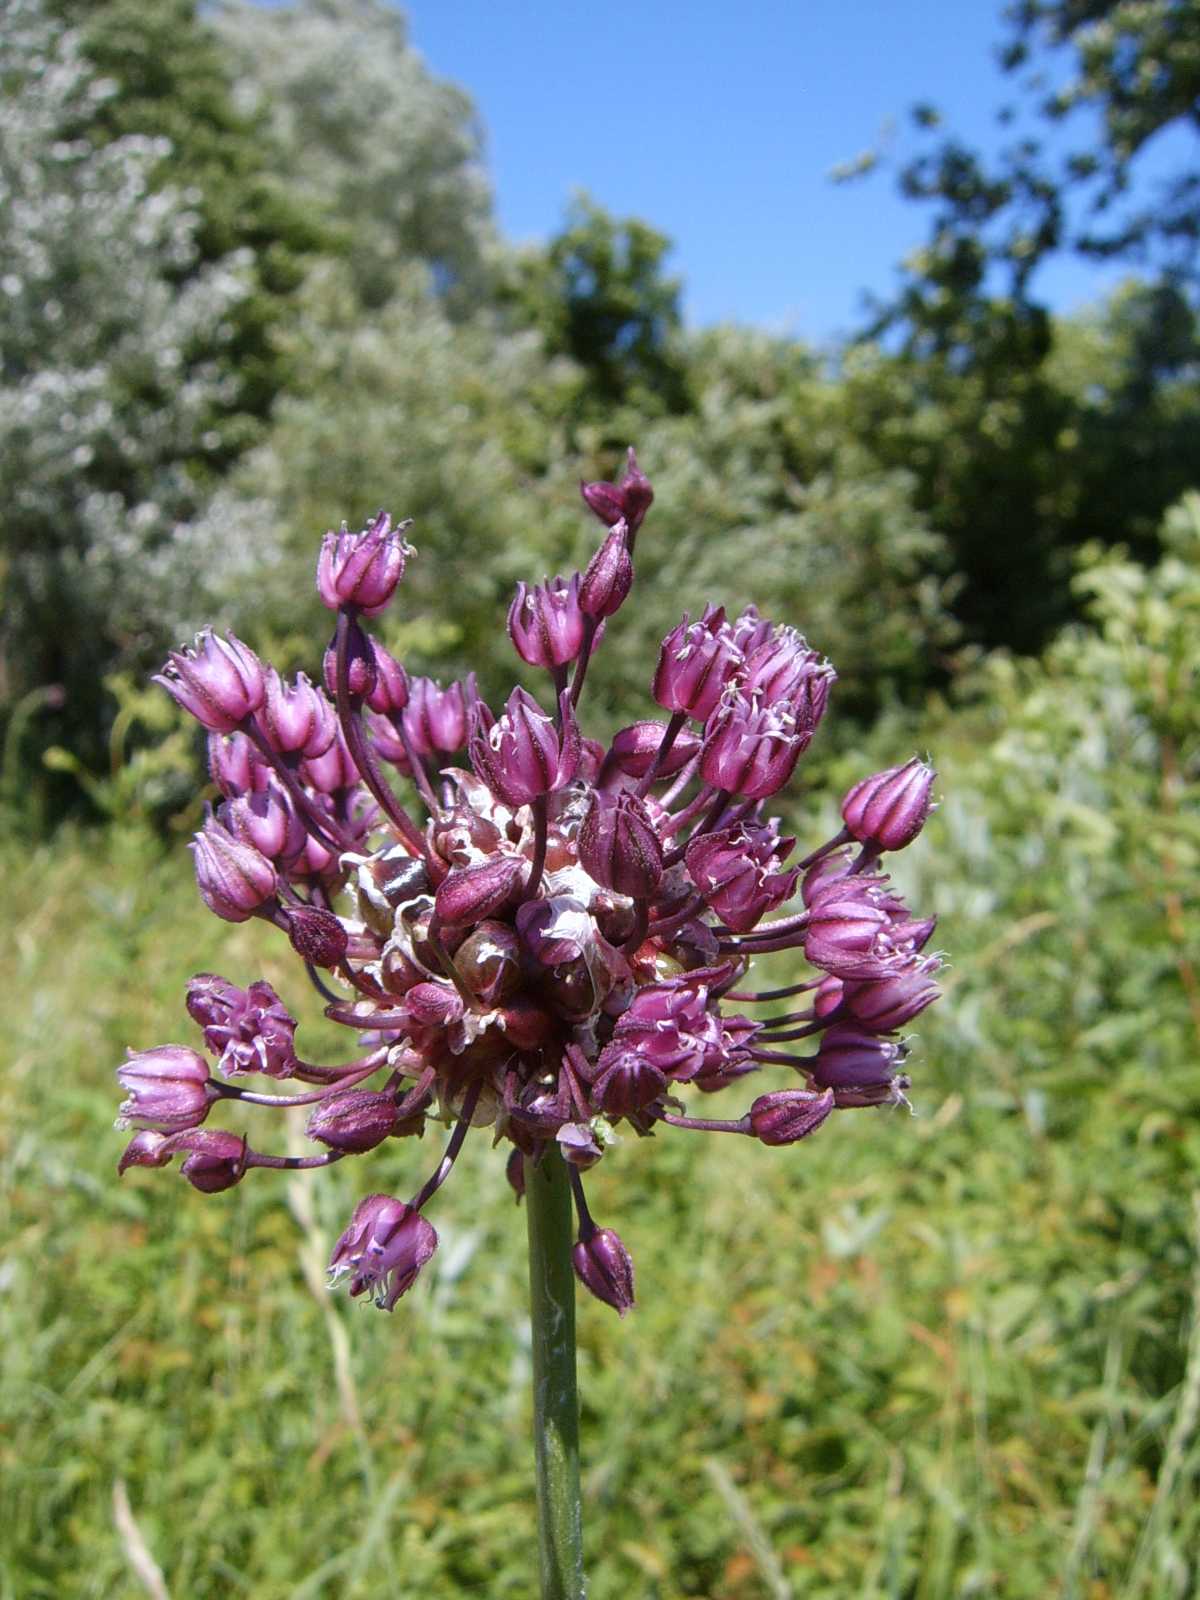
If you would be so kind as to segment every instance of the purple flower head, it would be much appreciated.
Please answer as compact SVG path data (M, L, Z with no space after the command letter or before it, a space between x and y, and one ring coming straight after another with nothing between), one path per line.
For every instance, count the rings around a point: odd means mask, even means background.
M292 1076L296 1062L294 1039L297 1024L270 985L260 979L244 991L214 973L197 974L188 984L186 1003L189 1014L203 1030L204 1045L218 1060L219 1070L228 1077L254 1070L279 1079Z
M520 581L507 618L508 633L519 655L528 664L552 669L568 665L578 656L585 634L584 615L579 604L580 574L574 574L568 583L559 576L531 589Z
M622 1318L635 1304L634 1269L632 1259L614 1230L603 1228L594 1230L588 1238L580 1240L574 1247L573 1264L577 1278L592 1295L617 1310Z
M700 774L716 788L751 799L762 799L777 793L790 779L798 760L810 741L811 732L800 728L787 706L757 706L735 691L708 721L700 762Z
M718 705L725 687L740 670L743 657L726 622L723 608L708 607L700 620L692 624L686 612L680 624L663 640L652 689L654 700L668 711L685 714L699 721L707 721Z
M266 692L265 670L255 653L230 634L224 639L219 638L208 628L197 636L194 647L170 654L162 672L153 678L210 733L231 733L263 705Z
M274 900L277 885L276 872L270 861L256 848L237 839L211 815L201 831L194 836L192 846L197 882L202 898L213 913L227 922L244 922Z
M343 1154L361 1154L374 1148L395 1132L397 1125L397 1102L392 1094L358 1090L347 1090L332 1095L321 1102L310 1115L306 1128L307 1137Z
M578 593L578 606L583 615L598 622L616 613L627 598L633 583L633 566L628 547L628 530L625 522L617 522L585 569Z
M117 1070L118 1081L129 1097L120 1106L117 1122L118 1128L137 1127L171 1133L199 1126L206 1118L211 1105L220 1097L219 1088L210 1082L207 1064L195 1051L179 1045L165 1045L152 1050L128 1054L128 1059Z
M465 747L468 741L471 708L477 700L473 675L463 682L453 681L444 690L440 683L424 677L411 678L409 702L403 713L403 724L416 752L425 757L450 755Z
M768 826L744 824L702 836L687 846L685 859L689 875L714 912L734 931L745 933L794 894L799 870L777 871L795 844L794 838L780 837L776 820Z
M375 617L388 605L404 572L407 558L415 552L402 536L411 523L407 521L393 526L387 513L382 511L361 532L351 534L344 523L340 532L327 532L323 541L318 564L317 589L323 603L334 611L350 605L367 617Z
M472 767L502 803L515 809L565 786L575 775L580 759L580 732L567 692L560 697L560 728L525 690L513 689L500 720L494 720L482 702L477 702L469 746Z
M579 830L578 849L580 864L597 883L620 894L636 899L647 899L657 891L663 875L663 853L660 841L645 805L631 794L623 792L611 797L593 789Z
M630 445L627 457L627 466L616 484L602 481L581 483L581 493L588 507L602 522L611 527L623 519L633 535L637 532L654 498L654 493L650 481L640 469L634 448Z
M410 1288L438 1245L435 1229L412 1207L392 1197L376 1193L361 1201L331 1254L329 1271L332 1282L350 1273L350 1294L355 1297L371 1290L376 1306L391 1311L399 1298Z
M290 685L272 668L266 673L266 694L259 721L262 732L272 749L282 755L300 754L306 757L318 757L328 750L335 737L336 721L333 707L322 692L301 671Z
M766 1145L784 1145L794 1143L816 1131L824 1122L834 1108L834 1094L831 1088L819 1093L793 1089L769 1093L754 1100L750 1112L751 1127L755 1136Z
M889 769L862 780L850 789L842 803L842 816L849 833L862 844L877 851L897 851L908 845L921 831L932 808L931 791L936 774L933 769L914 757L902 766Z
M611 747L612 762L622 774L637 779L644 777L655 761L666 731L666 724L653 720L645 720L633 724L621 730L614 736ZM672 777L699 753L700 738L689 729L681 728L673 742L666 758L657 768L662 778Z

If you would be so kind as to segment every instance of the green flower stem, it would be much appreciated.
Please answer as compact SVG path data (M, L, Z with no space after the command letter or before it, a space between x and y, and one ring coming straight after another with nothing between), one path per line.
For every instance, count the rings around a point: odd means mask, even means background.
M572 1203L567 1168L557 1149L551 1148L537 1166L525 1160L525 1191L529 1244L534 1402L534 1426L542 1600L583 1600L586 1590L584 1578L578 1437L579 1425L576 1373Z

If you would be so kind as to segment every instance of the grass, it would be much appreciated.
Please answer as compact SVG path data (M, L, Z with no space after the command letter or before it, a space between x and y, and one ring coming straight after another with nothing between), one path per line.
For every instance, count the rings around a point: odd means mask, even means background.
M587 1542L594 1600L1003 1596L1007 1600L1155 1600L1194 1593L1200 1363L1195 1038L1170 1000L1129 1037L1120 953L1101 934L1128 906L1110 901L1065 926L1060 891L1029 881L989 894L969 859L980 843L950 807L933 892L948 916L939 940L955 952L951 993L915 1059L917 1117L881 1111L839 1115L809 1144L780 1151L691 1134L620 1145L589 1183L597 1218L619 1229L638 1266L639 1309L623 1323L589 1300L580 1312ZM0 1085L3 1349L0 1358L0 1595L6 1600L151 1596L269 1600L529 1596L535 1564L522 1223L486 1139L472 1140L432 1215L443 1241L427 1278L389 1319L325 1292L322 1261L358 1197L374 1188L407 1192L436 1160L436 1143L405 1141L321 1174L257 1174L229 1195L200 1197L170 1172L133 1172L117 1183L114 1067L125 1045L192 1039L181 990L193 970L268 977L293 1004L304 997L271 929L218 926L196 903L185 855L119 829L3 853L10 931L2 956L9 1056ZM316 1055L325 1036L308 1023L302 1036Z

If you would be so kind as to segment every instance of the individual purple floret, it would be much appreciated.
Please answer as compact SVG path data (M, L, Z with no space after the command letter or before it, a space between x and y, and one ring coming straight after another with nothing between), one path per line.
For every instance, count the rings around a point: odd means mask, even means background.
M794 838L766 803L786 786L825 716L835 671L797 631L748 608L732 620L715 604L685 616L662 642L649 691L661 714L623 726L607 744L585 737L578 718L590 661L632 590L636 537L654 497L633 453L619 480L584 484L584 501L606 529L583 572L517 589L507 626L521 660L551 675L544 701L517 687L497 717L479 697L472 674L447 686L409 673L364 627L398 591L410 549L385 512L360 532L325 535L317 588L338 619L317 680L281 678L238 641L202 633L193 649L172 655L159 680L209 733L209 771L222 798L193 841L199 893L218 918L270 924L352 1043L334 1065L298 1055L295 1019L270 984L197 975L186 1003L214 1065L183 1044L137 1053L119 1067L122 1125L134 1128L119 1168L179 1166L194 1189L218 1194L258 1168L297 1170L356 1159L441 1125L447 1144L407 1200L373 1192L359 1204L331 1256L330 1275L389 1311L436 1252L437 1236L425 1215L473 1128L509 1145L508 1183L520 1199L530 1163L564 1160L579 1221L573 1264L581 1285L623 1315L634 1304L634 1264L617 1234L592 1220L583 1188L589 1169L648 1134L727 1133L773 1147L803 1143L851 1108L906 1104L906 1027L938 997L932 918L915 915L887 878L881 857L913 840L931 811L932 769L916 760L865 779L845 796L842 830L793 862ZM249 1143L254 1118L303 1107L310 1154L285 1156ZM740 1116L705 1116L705 1098L772 1074ZM784 955L769 988L751 978L759 957ZM281 1080L261 1093L251 1073Z

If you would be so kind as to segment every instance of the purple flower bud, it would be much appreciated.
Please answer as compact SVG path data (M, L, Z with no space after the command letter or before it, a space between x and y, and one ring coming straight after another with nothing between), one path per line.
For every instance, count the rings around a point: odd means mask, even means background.
M205 1047L217 1057L220 1070L229 1076L254 1070L279 1079L292 1076L296 1062L294 1039L297 1023L283 1005L273 988L264 981L257 981L244 991L215 974L199 974L189 981L186 999L187 1011L203 1030Z
M931 958L881 979L846 983L844 987L845 1004L854 1021L872 1032L890 1033L907 1025L939 996L940 991L930 975L941 965L936 958Z
M223 803L218 812L220 821L235 839L253 848L278 867L289 867L301 854L308 836L306 827L294 809L289 795L272 780L265 788Z
M498 722L480 701L475 708L469 751L473 768L502 803L515 809L565 786L575 775L580 761L580 733L567 691L560 698L561 730L525 690L514 689Z
M449 983L420 982L410 988L405 998L405 1012L409 1019L410 1035L418 1050L439 1040L464 1015L463 999Z
M750 1109L751 1128L755 1136L766 1145L784 1145L796 1142L814 1132L820 1127L834 1108L834 1094L830 1088L821 1093L799 1090L786 1090L769 1093L756 1099Z
M195 835L192 844L197 882L202 898L214 915L231 922L245 921L273 900L276 889L276 872L270 862L255 848L236 839L213 818L209 816L202 830Z
M848 830L860 843L878 851L894 851L904 848L920 833L932 808L930 793L936 775L933 769L914 757L903 766L889 769L862 780L850 789L842 803L842 817Z
M891 936L891 919L877 901L879 893L859 878L834 883L813 902L804 939L805 958L813 965L831 972L844 979L875 979L885 977L896 968L898 959Z
M635 723L621 730L614 736L611 747L612 760L620 772L635 779L643 777L655 760L665 732L665 724L651 719ZM665 760L659 769L659 775L664 778L676 775L700 750L700 738L689 729L681 728Z
M707 723L699 770L706 781L720 789L750 799L761 799L776 793L786 785L812 735L798 729L792 713L785 706L756 706L737 693Z
M829 685L836 677L830 664L792 627L772 628L771 636L746 654L744 676L740 684L743 693L749 698L757 697L760 703L773 704L811 698L810 683L815 679L825 687L814 703L823 711ZM819 719L819 712L812 725Z
M344 738L339 727L328 750L319 757L304 760L299 769L301 778L311 788L324 795L332 795L352 788L360 781L360 775L345 743Z
M435 910L438 920L449 927L471 925L499 910L509 902L528 869L528 863L521 857L497 855L485 861L451 871L438 888L435 897Z
M333 1283L349 1272L352 1297L371 1289L377 1307L390 1311L401 1296L414 1284L419 1272L437 1248L437 1234L431 1225L406 1203L380 1193L364 1199L355 1210L349 1225L333 1249L328 1272Z
M595 1230L589 1238L579 1240L573 1248L573 1264L577 1278L591 1294L616 1309L622 1317L634 1306L634 1272L632 1260L615 1231L604 1228Z
M708 990L695 974L686 979L669 979L640 988L618 1022L611 1043L600 1058L605 1066L608 1051L628 1050L636 1052L644 1061L673 1080L688 1081L723 1053L720 1020L708 1010Z
M637 532L654 498L653 489L650 482L638 465L634 447L628 449L627 466L617 484L601 481L580 483L581 493L585 502L594 515L610 527L623 519L627 522L631 534Z
M523 582L518 582L516 595L510 607L507 622L510 637L518 653L527 664L554 669L569 664L578 656L585 633L584 616L579 604L580 576L575 573L567 584L560 576L531 589Z
M819 982L813 993L812 1009L816 1019L827 1019L842 1006L844 999L845 985L842 979L828 973Z
M801 887L802 898L806 906L810 906L833 882L846 877L850 869L851 861L849 851L837 850L824 855L805 872Z
M611 616L622 606L630 591L633 581L633 564L629 554L626 524L622 521L616 524L587 566L580 586L578 601L581 613L598 621Z
M794 893L799 869L786 872L772 870L791 852L795 838L779 838L777 820L767 826L743 825L702 836L689 844L684 857L689 875L711 907L730 928L738 932L748 931L765 915L783 904Z
M118 1081L129 1096L121 1105L116 1125L120 1128L133 1126L171 1133L199 1126L206 1118L211 1105L220 1097L219 1087L210 1081L207 1064L195 1051L179 1045L165 1045L152 1050L128 1054L128 1060L117 1069Z
M924 919L906 920L902 918L894 919L891 934L892 939L898 948L910 950L917 954L925 948L937 926L937 916Z
M283 909L288 937L293 948L307 963L324 968L335 968L345 956L348 946L347 931L337 916L327 909L306 904L302 905L289 905Z
M391 1094L361 1090L349 1090L334 1094L318 1103L308 1120L306 1131L308 1137L344 1154L360 1154L375 1148L393 1133L397 1127L396 1102Z
M170 1157L182 1151L189 1152L180 1169L181 1173L194 1188L205 1193L216 1193L229 1189L239 1183L247 1170L248 1154L245 1138L226 1131L198 1129L170 1135L160 1148L160 1154Z
M289 686L272 667L266 673L266 694L259 721L262 732L272 749L282 755L298 753L306 757L318 757L328 750L336 734L336 717L333 708L320 689L313 685L304 673L299 673L294 683Z
M579 830L577 843L580 864L595 881L604 887L634 899L648 899L656 893L663 876L663 857L662 848L645 805L630 793L623 792L611 797L592 790Z
M208 740L208 763L211 779L225 797L234 798L266 788L270 776L270 768L247 736L239 731L227 736L210 732Z
M510 1153L506 1163L506 1178L513 1191L517 1204L525 1195L525 1185L524 1157L520 1148L514 1148Z
M740 668L743 656L734 641L723 610L709 607L699 621L691 623L686 612L682 621L663 641L651 691L656 702L671 712L682 712L699 721L706 721L716 708L726 685Z
M393 527L388 513L382 512L359 533L351 534L344 523L340 533L327 532L323 541L318 564L317 589L323 603L334 611L345 605L354 607L368 617L376 616L387 607L404 572L406 560L414 551L402 536L412 522L406 521Z
M126 1147L118 1163L117 1170L119 1176L131 1166L161 1167L168 1164L171 1158L170 1153L163 1153L162 1147L166 1142L166 1135L152 1131L144 1130L135 1134Z
M410 701L403 713L404 728L416 752L425 757L453 754L468 743L470 711L477 698L473 674L463 682L451 682L444 690L439 682L422 677L410 679Z
M650 1105L667 1087L667 1075L637 1049L622 1046L614 1041L604 1048L599 1058L597 1075L592 1086L592 1099L596 1106L609 1116L618 1117L627 1116Z
M371 697L377 685L378 669L378 655L372 640L355 619L349 625L347 640L347 684L349 696L356 700ZM337 657L336 639L330 641L323 658L323 675L325 686L330 696L337 701Z
M206 628L198 635L192 648L170 654L162 672L154 677L178 703L212 733L230 733L263 705L266 691L265 671L257 656L231 634L222 640Z
M520 983L520 942L516 933L508 924L484 919L466 938L453 954L455 967L469 991L490 1008L500 1005L515 993Z
M904 1046L852 1026L833 1026L824 1034L817 1054L812 1063L812 1079L819 1088L839 1091L838 1104L880 1104L896 1099L894 1086L899 1066L906 1053ZM867 1097L844 1101L839 1095L846 1090Z
M367 704L375 712L388 715L402 712L409 702L410 690L408 676L403 666L378 642L372 639L371 643L375 659L375 678L374 685L367 695Z

